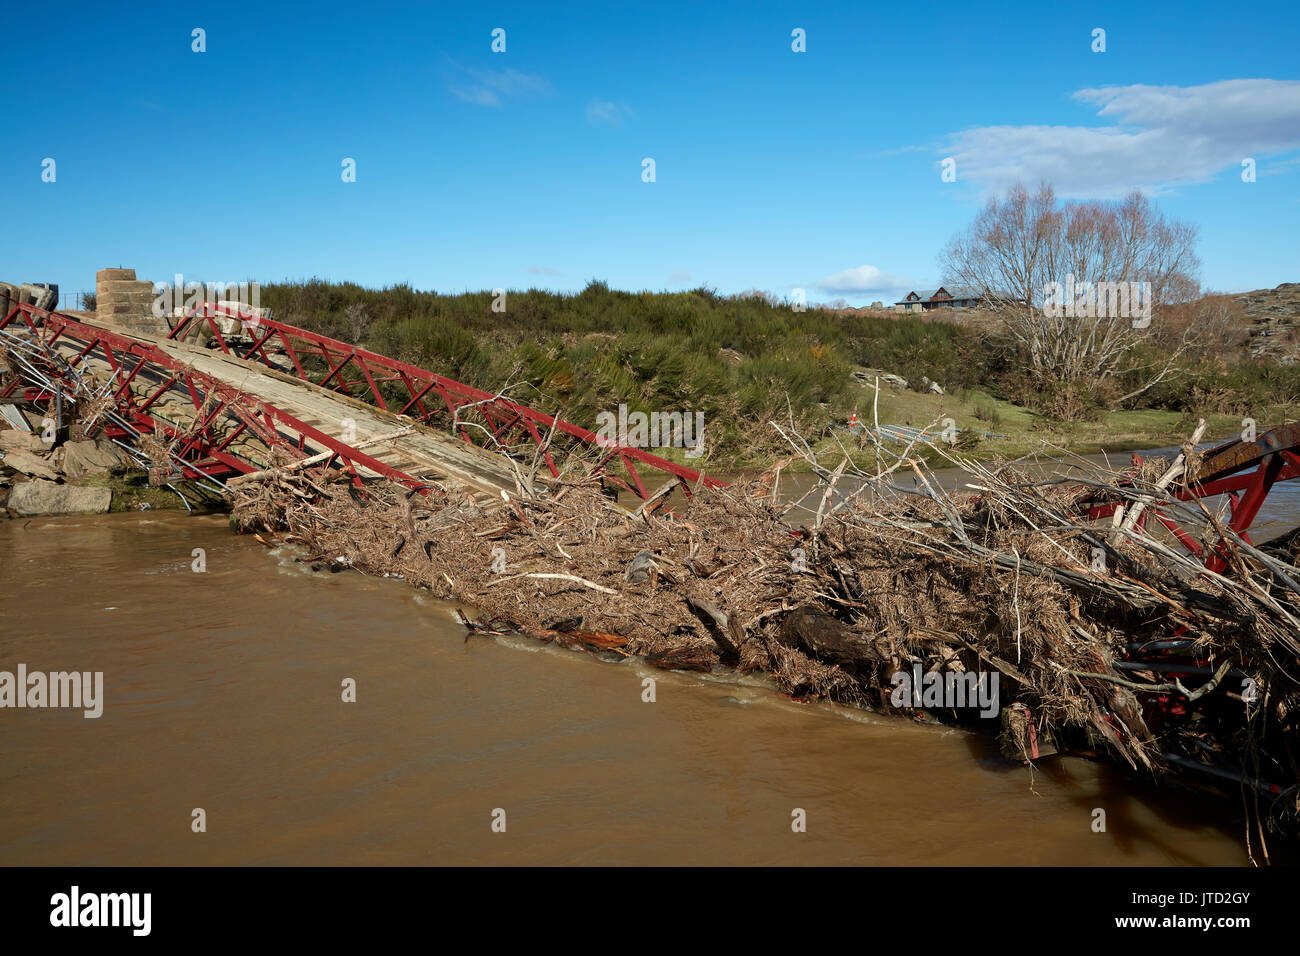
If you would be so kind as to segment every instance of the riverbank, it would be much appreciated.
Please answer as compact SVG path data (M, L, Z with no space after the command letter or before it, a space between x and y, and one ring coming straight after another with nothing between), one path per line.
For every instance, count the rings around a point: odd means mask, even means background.
M1118 409L1099 413L1094 421L1062 422L1002 399L980 389L964 389L952 394L922 393L881 383L877 410L875 387L859 384L850 393L858 421L865 427L873 427L876 412L880 425L925 429L938 441L950 424L955 444L965 456L979 460L1065 452L1076 455L1113 454L1126 465L1128 452L1179 445L1197 424L1180 411L1156 409ZM1242 415L1211 413L1205 416L1207 443L1239 438L1245 426ZM1255 410L1257 430L1262 432L1300 415L1300 406L1278 405ZM818 443L828 445L855 436L836 421ZM894 443L900 450L905 443Z

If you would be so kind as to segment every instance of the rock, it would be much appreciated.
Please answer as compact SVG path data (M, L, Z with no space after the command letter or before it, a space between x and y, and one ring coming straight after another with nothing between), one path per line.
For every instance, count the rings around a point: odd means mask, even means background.
M873 385L877 377L882 385L887 385L902 389L908 389L908 381L897 374L856 366L851 373L853 379L867 385Z
M14 485L10 492L7 507L23 516L74 514L95 514L106 513L111 505L112 491L106 488L56 484L44 481L30 481Z
M32 477L54 480L58 479L58 474L49 462L27 451L16 450L7 453L0 463L5 467Z
M112 448L93 441L70 441L62 446L65 454L62 469L67 477L74 480L97 474L102 474L121 463L121 458Z
M223 309L229 314L238 313L245 316L252 316L259 319L268 319L272 317L270 308L259 307L237 300L219 299L215 304L219 310ZM234 322L240 322L237 318Z
M48 451L49 447L40 437L38 433L8 429L0 432L0 451L7 453L14 451L22 451L36 453L42 453Z
M636 555L629 564L626 573L626 580L631 583L641 583L650 580L652 571L658 568L653 553L643 550Z
M1249 351L1253 357L1275 360L1283 364L1294 364L1298 354L1295 331L1300 325L1300 283L1283 283L1272 289L1261 289L1229 296L1249 323L1247 330Z
M21 289L26 301L38 308L47 310L53 307L55 295L51 290L43 286L31 283L23 283Z

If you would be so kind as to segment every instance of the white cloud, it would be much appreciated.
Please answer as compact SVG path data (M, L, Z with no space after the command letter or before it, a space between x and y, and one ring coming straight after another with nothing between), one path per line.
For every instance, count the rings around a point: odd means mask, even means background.
M498 108L502 106L504 99L512 97L547 95L553 91L549 81L542 76L526 74L508 68L500 71L490 71L466 69L460 71L460 75L449 84L449 91L461 100L475 105Z
M493 107L500 107L502 103L500 97L486 88L480 87L469 87L469 88L453 86L449 89L457 98L475 105Z
M863 265L855 268L846 269L825 277L817 282L817 287L825 292L851 294L861 294L894 290L908 286L908 280L883 271L871 265Z
M633 115L632 110L625 104L599 100L591 100L586 109L586 118L592 125L622 126L626 120Z
M1078 90L1072 97L1078 102L1098 106L1097 116L1112 123L1104 126L982 126L954 134L944 151L955 158L958 181L969 181L993 190L1002 190L1018 180L1030 185L1046 179L1062 196L1112 198L1136 188L1158 193L1178 185L1206 182L1229 168L1240 169L1241 160L1300 149L1300 82L1241 78L1192 87L1135 85Z

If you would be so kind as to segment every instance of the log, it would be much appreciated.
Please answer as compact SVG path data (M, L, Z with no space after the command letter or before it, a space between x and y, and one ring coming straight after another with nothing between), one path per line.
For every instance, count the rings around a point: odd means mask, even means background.
M283 466L252 472L232 478L226 485L234 487L247 482L269 478L293 472L327 460L338 453L331 450L307 457ZM356 451L410 434L415 429L407 427L391 433L374 437L351 446Z
M687 603L693 610L706 616L716 626L710 629L710 636L718 647L722 658L730 660L738 659L744 639L743 629L737 620L723 611L716 605L710 602L688 596Z
M797 608L784 618L778 631L778 640L786 646L799 649L816 658L838 664L883 663L885 658L866 635L856 634L838 620L809 605L804 605Z

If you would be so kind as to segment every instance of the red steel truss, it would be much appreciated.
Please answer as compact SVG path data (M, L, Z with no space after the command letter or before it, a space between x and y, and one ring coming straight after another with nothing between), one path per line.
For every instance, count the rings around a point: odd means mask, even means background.
M1225 526L1248 544L1253 544L1248 532L1269 493L1275 483L1300 478L1300 423L1290 423L1260 434L1252 441L1236 439L1206 451L1197 470L1184 487L1165 492L1164 498L1182 501L1225 495L1229 506L1229 519ZM1201 559L1209 570L1220 574L1228 564L1227 543L1221 542L1207 554L1201 544L1167 513L1158 498L1138 517L1137 526L1145 530L1149 517L1166 527L1187 550ZM1113 516L1119 503L1108 503L1089 509L1089 517L1096 519ZM1134 454L1133 461L1135 471L1144 461Z
M220 479L263 467L229 452L230 444L247 431L268 446L302 458L307 440L334 453L328 462L338 462L360 483L359 466L414 489L427 490L427 484L243 391L192 368L151 343L81 322L67 315L18 304L0 320L0 332L15 323L23 324L40 351L41 382L14 380L0 392L6 398L22 387L24 400L45 404L56 397L50 383L65 383L71 396L75 377L89 355L106 362L114 374L108 389L115 414L104 421L109 437L131 439L135 433L151 434L173 445L172 458L182 477ZM652 496L636 465L664 473L688 493L698 485L722 487L725 483L644 451L606 441L591 431L510 400L399 361L286 324L205 303L181 319L167 338L177 339L200 323L211 330L216 346L228 354L262 363L278 372L290 371L271 357L283 354L296 377L433 426L441 414L468 443L481 428L491 433L493 450L510 451L522 441L540 449L550 474L558 476L556 433L570 449L599 452L592 470L643 499ZM182 390L193 404L196 420L184 428L150 414L155 401L170 390ZM134 394L132 387L141 372L160 383L144 397ZM60 343L77 351L70 361L55 353L52 347ZM325 366L313 376L306 367L319 361ZM239 422L232 432L224 430L230 416ZM627 477L611 469L620 464Z
M511 400L351 344L227 306L204 302L182 317L167 337L178 340L201 326L211 332L215 345L226 353L257 362L396 413L429 425L442 424L455 428L464 440L474 444L475 424L491 432L494 448L510 449L519 444L542 448L544 463L554 477L560 474L553 454L555 433L585 450L602 449L594 467L612 482L644 499L651 495L636 465L662 472L679 482L687 494L700 482L709 487L724 487L725 483L643 450L607 441L592 431ZM274 362L271 356L277 353L287 358L289 367ZM305 367L310 359L321 363L314 371ZM610 468L621 465L622 474Z

